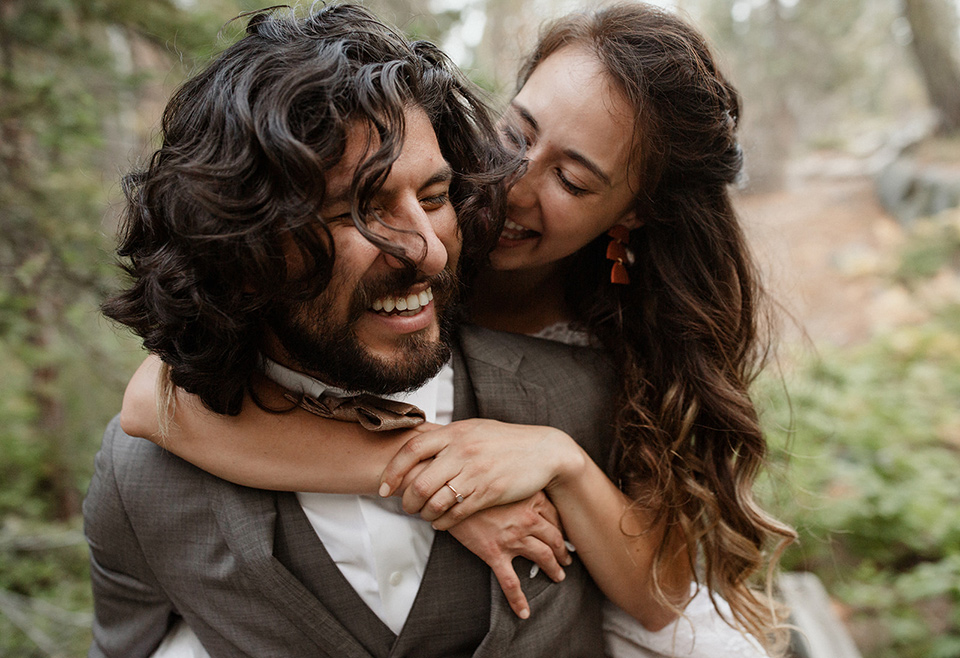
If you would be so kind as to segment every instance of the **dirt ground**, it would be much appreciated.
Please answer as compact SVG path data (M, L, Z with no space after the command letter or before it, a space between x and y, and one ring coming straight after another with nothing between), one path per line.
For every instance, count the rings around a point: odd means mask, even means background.
M859 343L879 330L900 324L922 322L926 314L910 299L908 292L891 285L889 272L905 235L899 224L883 210L876 199L872 180L868 176L836 177L814 177L795 182L785 190L768 194L737 194L737 207L765 276L765 282L777 303L791 316L784 320L783 339L792 343L806 335L814 345L829 344L843 346Z

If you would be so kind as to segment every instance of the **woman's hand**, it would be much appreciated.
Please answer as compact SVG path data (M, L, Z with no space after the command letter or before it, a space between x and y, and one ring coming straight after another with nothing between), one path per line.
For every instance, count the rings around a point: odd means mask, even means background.
M444 427L427 426L404 444L386 467L381 478L380 495L385 496L402 488L403 507L407 513L419 513L438 530L447 530L479 510L525 499L582 469L589 457L565 432L549 427L516 425L481 419L454 422ZM412 467L432 458L416 475L411 474ZM457 502L457 495L462 496L462 502Z
M521 556L531 560L555 582L563 581L565 574L561 565L570 565L571 559L564 542L559 516L556 509L541 490L521 501L486 509L476 513L450 529L450 534L491 567L513 611L523 620L530 616L529 606L512 563L514 557Z

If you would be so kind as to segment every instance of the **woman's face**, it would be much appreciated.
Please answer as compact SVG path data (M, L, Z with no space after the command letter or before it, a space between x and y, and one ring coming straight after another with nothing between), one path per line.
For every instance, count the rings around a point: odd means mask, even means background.
M505 118L521 130L527 145L528 168L509 193L506 226L491 257L492 266L498 270L519 270L549 265L575 252L618 223L633 229L638 224L634 211L636 169L630 165L633 131L633 112L628 102L610 81L596 57L587 48L568 46L552 54L541 62L512 102Z

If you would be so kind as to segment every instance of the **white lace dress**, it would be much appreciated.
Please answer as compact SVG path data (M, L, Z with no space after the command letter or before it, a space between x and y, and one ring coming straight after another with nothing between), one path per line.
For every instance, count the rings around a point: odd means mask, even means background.
M638 621L609 601L605 604L603 623L606 654L609 658L769 658L755 638L732 628L716 610L706 590L701 588L687 606L682 617L662 630L655 632L647 631ZM726 617L732 619L729 607L724 600L717 598L717 604Z
M679 619L657 632L647 631L637 620L609 601L605 604L603 622L606 658L768 658L758 643L751 637L731 627L723 618L732 619L729 607L722 599L717 598L717 606L723 614L718 612L705 589L701 589L695 593ZM210 658L193 631L181 620L172 628L151 658ZM534 336L574 345L588 346L594 343L588 333L566 323L562 323L545 328Z

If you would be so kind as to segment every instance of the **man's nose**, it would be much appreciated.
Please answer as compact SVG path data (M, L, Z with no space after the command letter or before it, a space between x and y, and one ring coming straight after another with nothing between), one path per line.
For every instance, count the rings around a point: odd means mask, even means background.
M406 256L416 264L419 272L427 276L432 276L439 273L445 268L448 258L447 250L438 233L449 228L439 222L445 219L444 213L428 213L420 206L419 201L415 200L393 209L383 220L388 227L381 233L384 238L402 247ZM395 256L383 251L384 260L390 267L401 269L405 267L404 263Z

